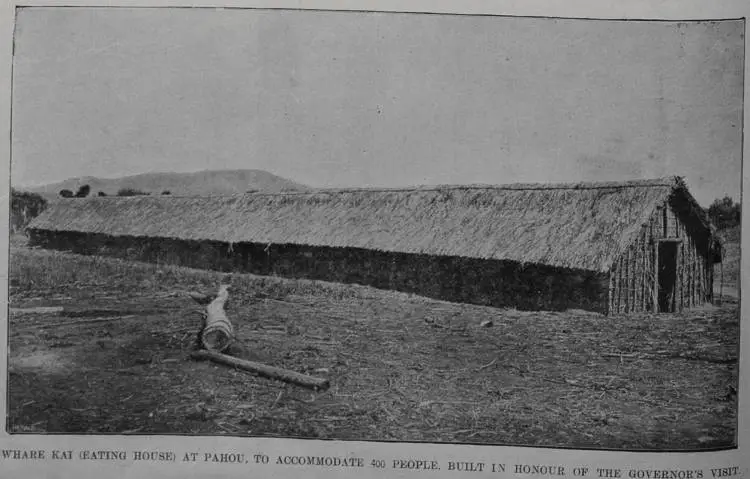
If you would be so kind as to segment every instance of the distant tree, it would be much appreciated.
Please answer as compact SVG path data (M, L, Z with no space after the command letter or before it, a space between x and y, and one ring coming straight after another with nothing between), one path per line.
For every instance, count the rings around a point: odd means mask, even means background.
M70 198L74 197L74 195L72 191L67 189L64 189L59 192L59 195L64 198Z
M22 192L12 189L11 214L11 230L15 232L23 230L29 223L34 218L40 214L47 206L47 200L40 195L35 193L26 192Z
M741 203L735 203L731 197L726 196L721 199L715 199L707 211L712 223L720 230L730 228L739 225L741 220Z
M171 195L171 192L169 190L166 190L162 191L161 195Z
M123 188L119 190L118 189L117 196L133 196L148 195L149 193L136 189L132 188Z
M100 191L97 194L97 196L102 197L104 197L108 195L104 192Z
M82 185L78 190L75 195L76 198L83 198L88 196L90 192L91 189L89 185Z

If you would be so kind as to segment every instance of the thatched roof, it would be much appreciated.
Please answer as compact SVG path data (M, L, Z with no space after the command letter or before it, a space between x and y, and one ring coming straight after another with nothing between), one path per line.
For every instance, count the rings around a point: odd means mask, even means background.
M448 186L407 189L369 189L321 190L306 193L250 194L227 197L172 197L168 196L112 197L60 200L30 224L30 229L221 241L232 243L244 242L365 248L384 251L506 260L604 272L637 234L658 205L675 198L693 211L707 238L711 233L707 218L678 177L654 180L608 183L553 184L521 184L501 186Z

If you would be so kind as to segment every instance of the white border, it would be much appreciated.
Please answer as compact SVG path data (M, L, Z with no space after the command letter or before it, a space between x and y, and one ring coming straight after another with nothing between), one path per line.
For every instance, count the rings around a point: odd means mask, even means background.
M59 449L79 449L172 450L179 454L188 451L239 451L247 454L264 453L272 457L276 454L317 454L340 456L361 456L370 459L416 458L506 463L509 469L513 463L547 464L565 464L569 470L576 466L663 469L702 469L710 479L710 467L742 466L743 477L750 462L741 451L750 448L750 383L747 376L740 379L740 403L739 450L704 453L631 453L489 446L352 442L242 438L154 436L149 437L97 436L11 436L5 433L5 387L7 383L6 356L0 347L0 448ZM412 0L408 1L300 0L207 1L189 2L174 0L148 1L139 0L83 1L32 0L22 2L6 1L0 7L0 128L0 163L8 170L10 151L12 45L15 6L180 7L270 8L326 10L352 10L581 18L674 20L732 19L750 17L750 2L746 0L682 0L678 1L614 0L493 0ZM146 473L148 477L181 477L196 475L203 477L297 477L301 475L332 477L405 477L409 476L450 477L461 475L443 470L438 472L365 469L305 468L290 466L266 466L199 463L149 463L82 461L59 462L47 461L4 461L0 458L0 477L134 477ZM0 293L4 321L0 327L0 345L7 344L7 235L0 235ZM0 180L0 224L8 225L9 176ZM743 326L741 332L740 371L749 372L750 329ZM743 254L741 284L747 284L748 258ZM508 474L470 473L473 477L495 476L532 477ZM747 92L750 72L746 46L745 87ZM742 319L748 315L748 301L742 303ZM743 224L749 224L750 212L744 207ZM743 139L743 158L748 158L748 142ZM749 112L745 108L744 125L750 125ZM743 191L749 191L746 174L743 178ZM742 250L747 251L747 238L743 235ZM590 472L586 477L598 477Z

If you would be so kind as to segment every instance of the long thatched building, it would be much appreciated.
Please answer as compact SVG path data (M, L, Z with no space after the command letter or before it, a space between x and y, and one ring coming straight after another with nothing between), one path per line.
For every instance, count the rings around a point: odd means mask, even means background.
M454 186L395 189L320 190L306 193L250 194L227 197L193 197L147 196L120 198L109 197L59 200L33 221L28 230L32 243L43 247L218 270L357 283L455 301L523 309L585 309L608 314L648 311L673 312L712 301L713 263L720 260L720 248L707 217L679 177L631 182L562 184L521 184L501 186Z

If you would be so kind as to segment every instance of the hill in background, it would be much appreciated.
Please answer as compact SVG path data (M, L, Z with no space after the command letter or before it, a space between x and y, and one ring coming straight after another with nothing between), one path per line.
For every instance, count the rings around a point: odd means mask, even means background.
M219 195L228 195L253 191L271 192L292 191L306 191L312 188L262 170L245 169L243 170L210 170L188 173L148 173L118 178L79 177L37 187L21 187L17 189L38 193L48 199L56 199L62 189L68 189L75 193L80 186L87 185L91 187L90 196L95 196L100 192L115 196L120 189L133 189L151 193L159 194L166 190L173 195L194 196Z

